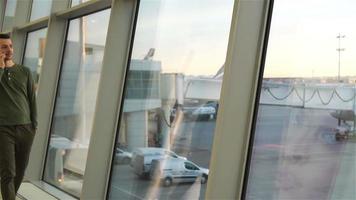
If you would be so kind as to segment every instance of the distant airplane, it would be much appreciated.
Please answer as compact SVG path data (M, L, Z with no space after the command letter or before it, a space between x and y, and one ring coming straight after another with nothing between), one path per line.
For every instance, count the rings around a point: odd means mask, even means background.
M150 48L147 54L145 55L144 60L152 60L155 53L155 48Z
M331 111L330 115L339 120L339 126L341 123L341 121L354 121L355 119L355 114L353 110L337 110L332 112Z
M224 70L225 62L213 77L215 79L219 79L220 78L221 80L224 73Z
M335 129L335 139L338 141L348 140L354 136L354 129L345 123L348 121L354 121L355 119L355 114L353 110L337 110L332 112L331 111L330 115L335 118L338 119L338 125ZM344 125L341 125L341 121L345 122L344 123Z

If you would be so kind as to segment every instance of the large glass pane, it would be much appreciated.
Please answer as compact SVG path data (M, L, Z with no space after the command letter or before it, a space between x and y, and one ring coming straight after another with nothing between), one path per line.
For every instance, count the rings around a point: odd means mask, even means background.
M71 7L78 5L85 2L86 2L91 0L72 0L71 5Z
M31 21L38 19L42 17L49 16L51 9L52 4L52 0L33 0L32 5L31 15L30 20Z
M356 199L355 187L356 179L356 144L355 129L356 59L355 54L356 30L353 24L356 19L356 2L347 0L313 1L275 1L272 19L264 73L260 93L259 106L255 128L252 154L250 159L246 199L279 199L283 200L330 199L344 200L349 199Z
M133 48L127 77L123 109L115 152L115 157L110 188L109 199L204 199L209 172L210 155L217 115L222 78L234 0L172 0L168 1L154 0L142 0L139 6L139 12Z
M26 47L24 57L23 64L31 69L33 76L35 80L35 84L37 85L39 80L42 64L45 48L46 40L47 28L44 28L39 30L31 32L28 33L27 38Z
M106 10L94 14L71 20L69 26L60 78L51 130L51 136L47 156L44 180L76 196L80 196L86 163L88 148L90 141L96 102L98 91L99 78L100 78L109 18L110 10Z
M2 29L2 31L9 31L13 26L15 14L17 2L17 0L8 0L4 2L6 2L5 13Z

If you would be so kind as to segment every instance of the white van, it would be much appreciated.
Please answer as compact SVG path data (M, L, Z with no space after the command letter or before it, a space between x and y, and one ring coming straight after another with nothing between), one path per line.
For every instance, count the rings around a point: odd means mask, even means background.
M178 158L165 158L167 159L153 160L150 172L150 178L153 180L158 180L164 184L164 186L169 186L173 183L194 182L198 179L200 179L201 184L205 184L207 181L209 173L208 169L200 167L190 161Z
M169 158L179 158L184 160L188 160L184 157L180 156L173 152L167 149L161 148L148 147L146 148L139 148L135 149L132 153L132 157L130 165L134 170L135 174L136 174L141 177L144 177L149 175L152 160L158 159Z

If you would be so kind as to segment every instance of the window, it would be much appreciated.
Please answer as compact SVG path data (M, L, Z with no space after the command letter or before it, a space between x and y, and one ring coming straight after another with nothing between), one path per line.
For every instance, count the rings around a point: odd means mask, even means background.
M26 66L30 68L36 83L37 85L39 80L44 54L45 49L46 39L47 28L46 28L31 32L28 33L27 38L26 46L23 63Z
M83 182L83 177L85 170L87 155L90 141L98 89L99 80L101 73L103 57L110 13L110 10L105 10L93 14L69 21L69 25L60 79L51 130L51 136L47 154L47 159L45 169L44 180L49 183L66 191L78 197L80 196ZM88 48L92 49L92 54L86 54Z
M354 189L356 173L355 169L355 107L356 86L355 53L356 31L351 23L356 19L356 15L353 11L356 7L356 2L343 0L339 1L275 1L273 11L265 65L260 87L260 97L256 114L256 122L252 136L253 146L251 147L247 185L245 193L246 199L288 199L292 200L309 199L356 199L356 194Z
M78 5L85 2L86 2L91 0L72 0L71 7Z
M3 24L2 30L3 32L8 31L13 27L14 20L16 8L17 2L17 0L8 0L7 2L6 0L5 14Z
M199 170L199 168L195 166L195 165L191 163L185 162L184 164L186 169L191 170Z
M158 77L160 72L158 71L130 71L128 74L128 81L127 79L128 88L126 91L126 97L132 99L144 99L148 98L153 99L158 99L159 97L159 81Z
M194 1L180 0L161 1L157 0L144 0L140 2L133 47L126 80L123 106L120 125L116 143L117 147L125 149L129 152L146 151L152 150L170 152L168 156L158 155L154 157L146 155L132 156L131 165L115 161L120 158L115 158L114 165L112 169L109 199L183 199L192 199L192 195L197 198L204 199L212 145L216 121L217 108L209 113L194 114L195 110L209 102L214 102L218 104L222 78L222 74L227 48L233 6L234 0L198 0ZM184 179L188 184L173 184L169 187L162 187L161 180L165 179L166 174L158 175L152 174L151 164L154 159L162 159L170 163L176 169L183 170L184 162L195 163L203 169L190 174ZM204 177L198 188L191 185L199 177ZM165 184L170 185L170 179ZM198 168L193 165L192 169ZM177 178L178 182L183 179Z
M52 4L52 0L33 0L32 3L31 15L30 20L31 21L47 16L49 16L51 9Z

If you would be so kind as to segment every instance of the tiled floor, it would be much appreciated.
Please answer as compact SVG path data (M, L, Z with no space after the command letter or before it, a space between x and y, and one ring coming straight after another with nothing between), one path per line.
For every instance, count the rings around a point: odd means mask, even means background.
M30 183L22 183L21 187L20 188L18 193L27 200L40 200L38 199L45 200L57 200L57 199L47 193Z
M17 197L16 200L41 200L57 200L57 199L45 192L41 190L37 187L33 185L30 183L22 183L22 184L18 192L20 197ZM0 200L2 200L1 195L0 196Z
M15 199L17 200L21 200L23 199L17 198ZM0 200L2 200L1 196L0 195Z

